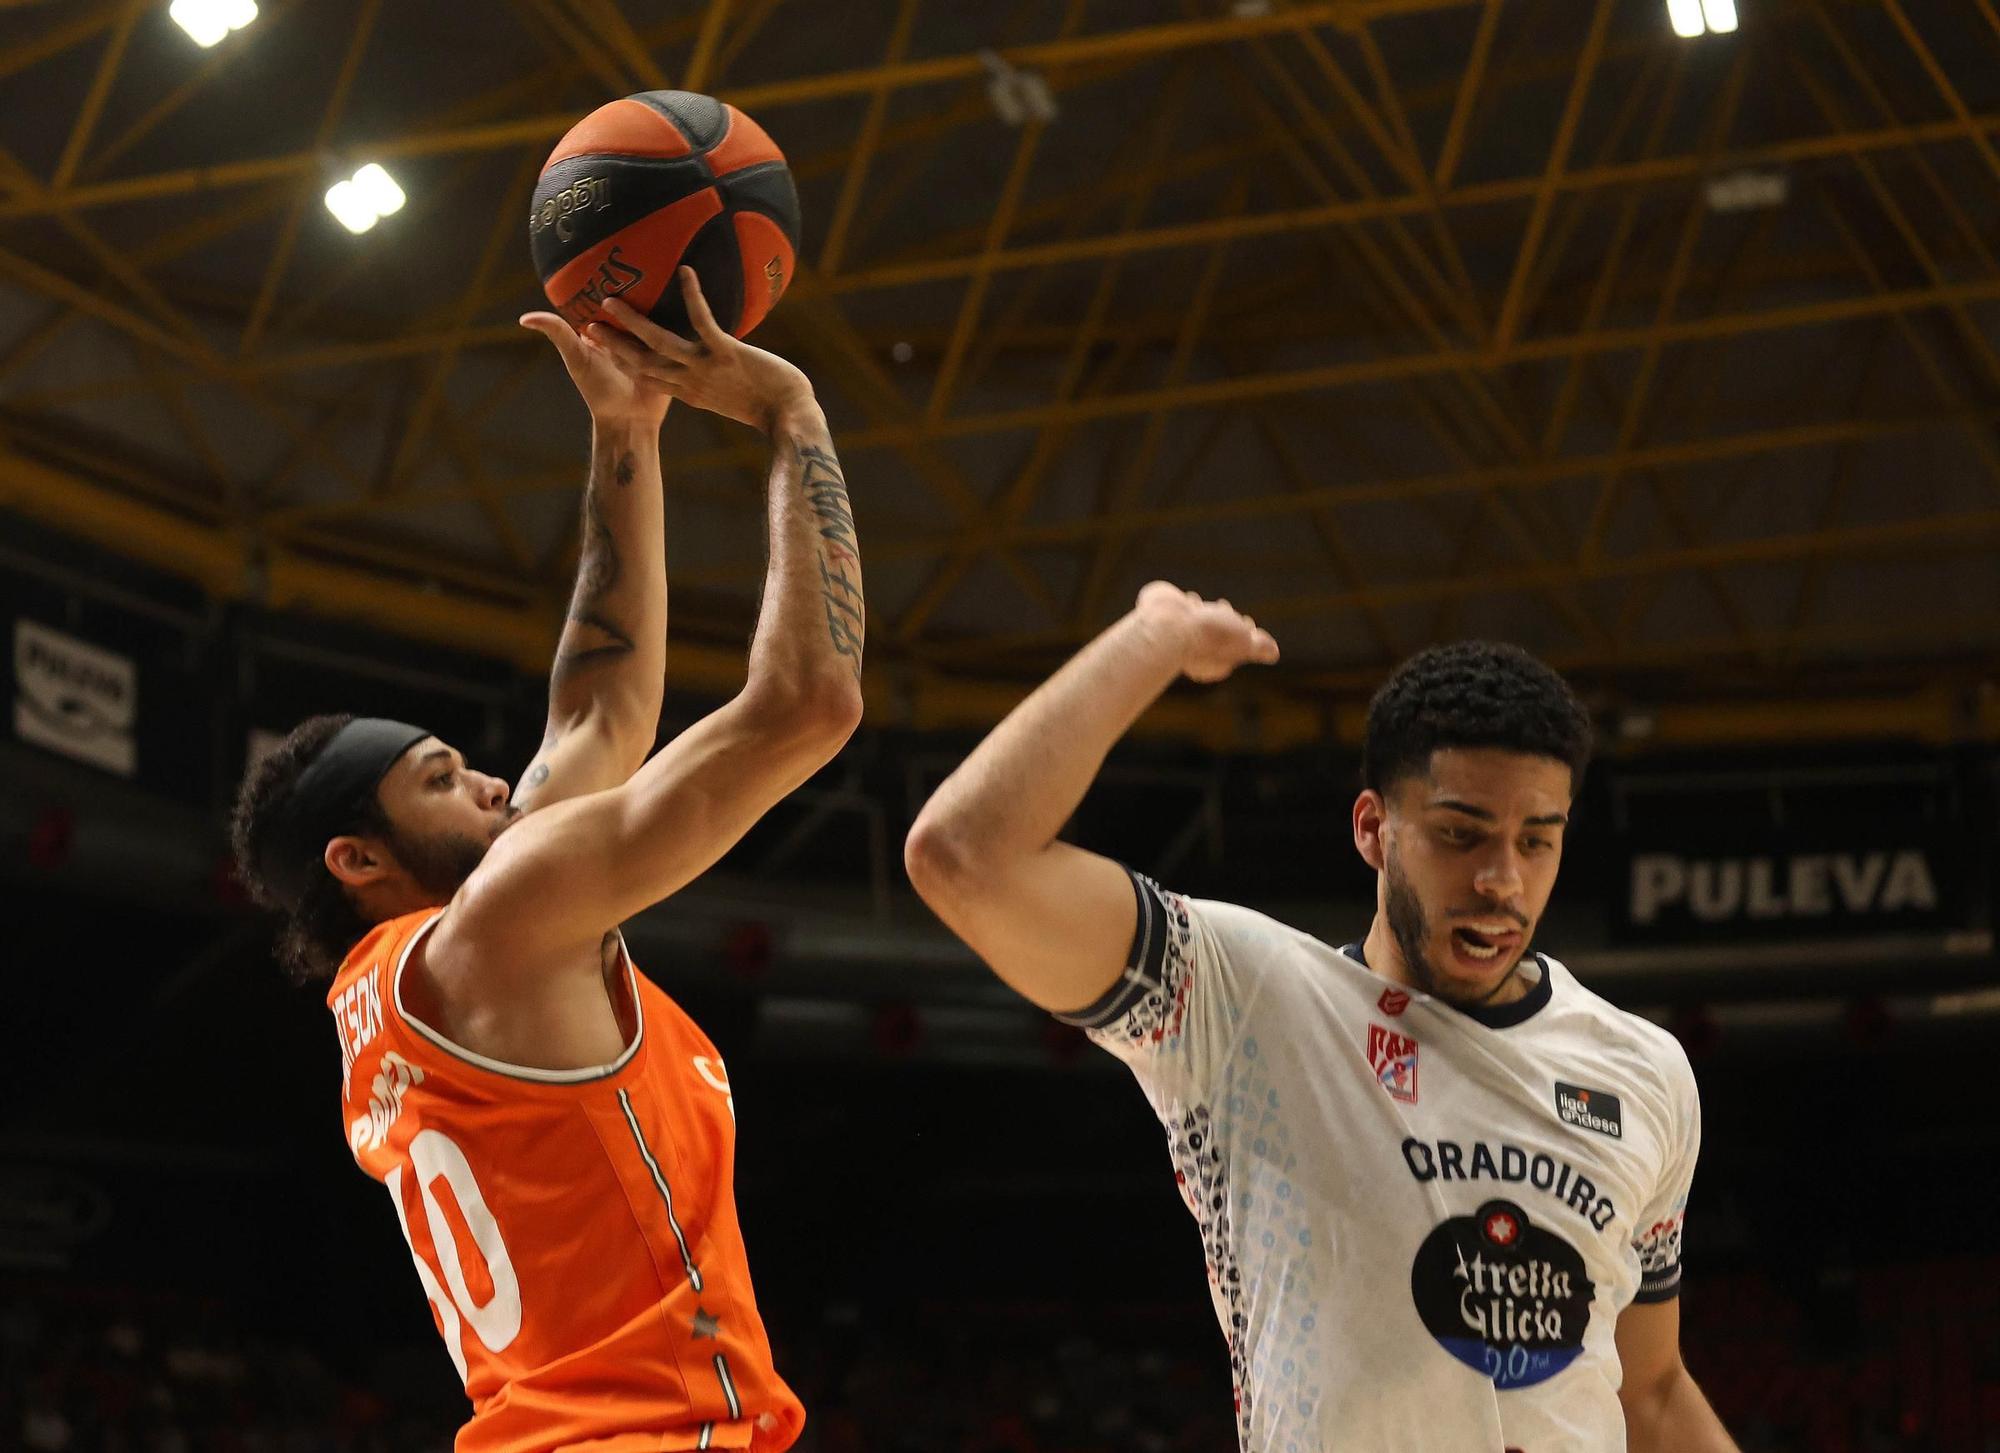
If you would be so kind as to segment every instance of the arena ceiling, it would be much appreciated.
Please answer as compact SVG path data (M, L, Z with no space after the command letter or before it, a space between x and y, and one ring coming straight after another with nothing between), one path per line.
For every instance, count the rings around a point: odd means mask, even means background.
M526 255L526 198L543 156L576 116L616 94L667 86L713 91L763 120L795 164L807 225L798 281L758 340L802 362L828 402L864 531L875 705L915 723L985 720L1161 574L1248 607L1281 638L1286 663L1254 684L1178 704L1173 722L1208 738L1278 744L1340 725L1386 664L1424 641L1476 632L1516 638L1640 714L1748 693L1787 731L1996 732L2000 637L2000 0L1742 0L1735 34L1677 39L1660 0L613 0L266 0L255 24L204 52L168 21L166 0L0 0L0 506L199 582L215 597L355 620L540 668L551 648L573 559L585 419L555 358L512 320L539 297ZM678 411L667 429L677 675L704 688L734 680L761 573L757 440ZM320 202L329 182L371 159L392 169L410 202L371 233L349 236ZM1048 119L1001 113L1039 78L1054 103Z

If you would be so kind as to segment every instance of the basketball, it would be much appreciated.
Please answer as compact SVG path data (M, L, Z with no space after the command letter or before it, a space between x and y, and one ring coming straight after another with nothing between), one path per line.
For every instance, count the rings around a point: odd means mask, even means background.
M689 338L694 335L679 288L669 286L678 265L692 266L719 325L737 337L747 336L775 306L792 277L799 229L798 201L789 167L778 147L753 119L712 97L683 91L649 91L609 103L588 115L564 136L546 161L535 190L529 228L533 261L552 307L578 329L602 317L602 300L614 295L663 326Z

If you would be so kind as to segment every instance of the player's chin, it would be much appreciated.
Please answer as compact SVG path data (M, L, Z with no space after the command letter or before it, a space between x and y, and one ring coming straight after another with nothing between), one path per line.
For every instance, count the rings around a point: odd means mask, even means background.
M1445 933L1443 943L1438 946L1433 959L1459 997L1481 999L1507 979L1527 951L1528 937L1526 931L1504 935L1486 935L1476 940L1455 931Z

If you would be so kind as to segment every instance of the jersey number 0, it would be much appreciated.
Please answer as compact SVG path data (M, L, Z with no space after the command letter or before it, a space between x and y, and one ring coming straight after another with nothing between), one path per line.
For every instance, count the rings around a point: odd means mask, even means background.
M385 1182L424 1291L436 1313L443 1338L462 1382L468 1377L461 1327L468 1324L486 1350L498 1353L514 1342L523 1318L518 1279L503 1238L463 1151L451 1138L434 1129L422 1129L412 1138L407 1152L439 1265L435 1270L419 1251L410 1231L402 1189L403 1165L392 1167ZM441 1178L449 1188L476 1249L483 1260L493 1290L483 1304L477 1303L467 1283L458 1240L432 1187Z

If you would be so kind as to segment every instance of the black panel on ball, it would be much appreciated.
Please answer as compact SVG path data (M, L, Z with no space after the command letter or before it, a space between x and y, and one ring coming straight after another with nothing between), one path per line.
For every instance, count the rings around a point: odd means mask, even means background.
M695 269L708 305L720 328L734 335L742 314L744 283L741 256L730 216L726 213L710 220L696 234L682 255L681 264ZM688 316L678 277L668 282L659 302L649 313L651 320L691 341L696 335Z
M800 234L800 210L791 172L783 161L775 161L744 168L718 179L717 184L726 208L760 213L777 222L796 252Z
M530 215L531 252L538 276L544 281L564 264L629 225L710 185L708 166L700 158L634 158L586 154L560 161L545 169L538 182Z
M698 152L706 151L720 141L726 133L728 125L727 113L722 103L707 95L673 90L641 92L629 98L660 112L674 122Z

